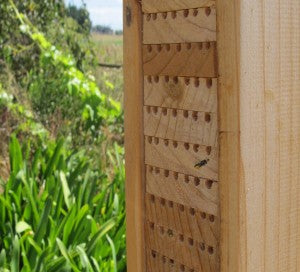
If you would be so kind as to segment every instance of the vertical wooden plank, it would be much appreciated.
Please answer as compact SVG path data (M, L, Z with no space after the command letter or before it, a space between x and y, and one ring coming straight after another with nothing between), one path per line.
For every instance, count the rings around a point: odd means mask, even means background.
M221 199L221 271L243 271L247 272L258 271L299 271L300 250L300 215L299 211L300 191L299 177L300 122L300 4L298 0L279 1L237 0L230 3L221 0L217 2L218 22L219 87L218 92L220 127L220 179L219 184Z
M240 212L242 185L241 181L240 160L240 119L239 112L240 108L239 93L239 84L240 74L239 59L240 25L239 21L240 15L240 7L239 0L228 1L216 0L217 12L217 42L219 71L218 84L218 96L219 130L220 157L219 160L219 179L221 222L221 272L238 272L243 271L240 267L240 252L242 252L240 241L241 231Z
M124 61L125 109L125 139L126 179L126 209L127 215L126 219L127 231L127 269L132 272L137 271L145 271L146 263L145 265L144 226L144 197L145 191L144 180L144 148L143 125L143 76L142 53L142 16L140 2L136 0L123 0L124 12Z

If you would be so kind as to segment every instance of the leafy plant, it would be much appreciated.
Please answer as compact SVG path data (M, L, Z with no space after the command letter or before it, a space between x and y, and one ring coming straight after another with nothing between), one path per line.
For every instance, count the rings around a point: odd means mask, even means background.
M0 196L0 271L19 271L24 272L31 271L35 272L46 271L125 271L124 204L124 193L119 187L124 177L124 169L121 163L117 146L115 150L115 178L110 182L105 174L99 171L89 170L88 159L81 153L74 153L70 154L64 148L62 139L55 144L50 144L47 149L40 148L32 155L28 143L22 149L17 139L13 136L9 148L10 152L11 174L7 182L3 183L3 192Z

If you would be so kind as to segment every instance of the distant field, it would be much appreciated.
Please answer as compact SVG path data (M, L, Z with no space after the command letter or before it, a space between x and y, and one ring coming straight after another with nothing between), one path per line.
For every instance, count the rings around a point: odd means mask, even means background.
M123 35L106 35L102 34L92 33L92 39L96 44L95 51L97 56L97 60L99 63L114 64L123 65ZM115 99L123 103L123 69L114 69L108 68L98 67L94 72L96 79L101 91L110 95Z

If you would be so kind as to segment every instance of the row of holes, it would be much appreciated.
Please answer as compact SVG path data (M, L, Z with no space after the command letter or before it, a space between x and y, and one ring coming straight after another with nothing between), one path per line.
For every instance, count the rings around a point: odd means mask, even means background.
M170 79L170 76L162 76L164 77L156 76L152 76L148 75L147 78L148 83L153 83L151 82L158 83L159 83L161 77L162 78L163 78L166 83L169 83L171 79L174 84L178 84L179 80L177 76L175 76ZM206 84L207 88L211 88L213 84L213 82L212 78L207 78L206 80ZM191 83L191 78L186 77L185 79L184 77L184 82L186 86L189 86ZM194 82L193 82L195 87L199 87L200 86L200 82L199 78L194 78Z
M147 22L148 21L152 20L151 19L155 21L158 17L159 16L160 16L164 19L168 19L168 15L170 15L172 19L176 19L177 15L177 11L171 11L171 12L153 13L151 13L145 14ZM189 9L185 9L184 11L183 9L183 15L186 19L190 15L195 17L199 14L199 10L198 9L194 9L190 10ZM210 16L211 14L211 9L212 8L209 7L205 8L205 12L206 16Z
M167 108L162 107L161 110L162 114L167 117L168 111L172 111L172 115L173 117L177 117L178 111L177 109L173 109ZM149 115L151 112L152 111L156 116L158 113L158 108L160 107L154 106L146 106L146 110ZM212 122L211 121L211 114L209 113L205 113L204 117L204 121L208 123ZM197 121L198 119L198 112L196 111L191 111L191 114L194 121ZM181 110L185 119L189 118L190 112L187 110Z
M156 197L155 196L150 194L150 202L154 205L157 200L159 204L163 206L166 206L168 202L168 207L173 209L174 207L174 203L173 201L169 201L165 199L160 197L156 199ZM197 211L193 208L188 208L181 204L175 203L175 204L179 209L180 212L185 212L185 210L188 210L191 216L196 216ZM204 212L198 212L200 213L200 217L204 220L208 219L210 223L214 223L215 221L215 216L213 215L208 214Z
M144 136L147 138L149 144L155 143L153 144L158 145L159 145L160 141L163 141L164 145L167 147L169 146L170 142L171 141L174 148L177 148L178 146L178 142L173 140L165 139L161 139L157 137L148 136ZM191 149L191 146L193 146L193 150L195 153L199 152L200 145L198 144L183 143L184 147L187 151ZM206 154L209 156L211 154L212 148L211 146L206 146Z
M165 256L159 254L159 253L153 250L151 250L151 255L153 259L155 259L160 255L161 259L163 263L164 264L168 263L171 266L175 266L175 262L174 259L171 259ZM180 269L180 271L185 272L195 272L195 270L187 267L188 266L186 266L182 264L178 264Z
M164 44L150 45L151 44L147 45L147 50L149 53L153 51L156 47L157 52L161 52L164 48L166 51L170 51L171 49L171 45L169 44ZM198 42L200 43L196 43L199 50L206 49L208 49L207 50L211 48L211 46L215 44L215 42ZM180 44L181 43L172 45L176 46L176 51L179 52L185 47L188 50L192 49L192 43L186 43Z
M197 244L199 244L199 248L202 252L206 250L210 255L214 254L215 249L211 246L206 246L205 243L201 242ZM189 238L185 238L183 234L179 234L178 236L178 240L183 243L186 239L190 246L194 246L196 243L193 238L187 237ZM162 226L157 227L159 228L161 235L165 235L165 234L169 237L174 237L174 233L172 229L164 230L166 229ZM156 225L152 222L149 222L150 228L152 230L154 230L155 226Z
M161 168L148 165L147 168L150 174L154 173L158 175L160 175L162 172L166 178L172 177L176 180L180 179L179 178L179 173L177 172L172 171L164 169L161 169ZM180 174L184 176L184 179L185 183L189 184L192 180L193 178L194 184L196 187L200 185L201 179L198 177L196 177L184 174ZM211 190L214 183L214 181L209 179L202 179L205 180L205 184L207 188L207 189Z

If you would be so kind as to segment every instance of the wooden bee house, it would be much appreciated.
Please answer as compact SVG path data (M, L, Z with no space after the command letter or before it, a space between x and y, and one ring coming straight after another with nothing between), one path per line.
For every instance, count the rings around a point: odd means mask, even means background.
M167 272L172 271L217 272L300 271L300 101L300 0L231 0L124 0L125 124L128 272Z

